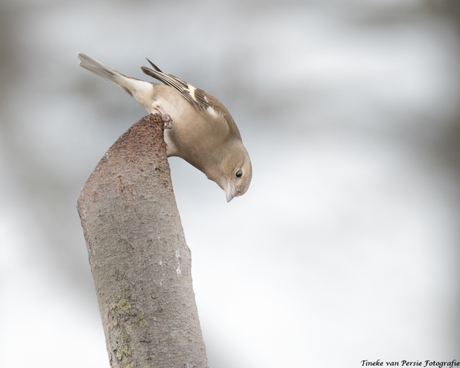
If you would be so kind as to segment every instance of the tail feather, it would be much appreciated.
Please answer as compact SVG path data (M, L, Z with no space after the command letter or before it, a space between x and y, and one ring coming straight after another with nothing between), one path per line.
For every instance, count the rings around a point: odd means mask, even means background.
M145 108L150 112L152 106L154 89L152 83L128 76L113 69L90 57L83 53L79 53L78 56L80 60L80 66L113 83L122 88L135 99Z
M120 86L120 77L127 77L127 76L109 67L90 57L83 53L79 53L78 56L81 61L79 65L84 68L109 81L115 84Z

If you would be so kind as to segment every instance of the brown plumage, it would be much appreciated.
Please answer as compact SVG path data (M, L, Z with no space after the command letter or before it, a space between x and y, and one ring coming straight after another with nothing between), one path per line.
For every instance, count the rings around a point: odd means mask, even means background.
M165 126L172 129L165 130L165 138L168 156L179 156L201 171L211 180L217 183L226 193L227 201L246 192L252 179L252 170L250 158L244 146L238 129L231 115L221 102L211 95L170 74L164 73L149 60L153 69L146 67L141 68L144 73L164 83L160 84L143 81L123 74L95 60L84 54L79 53L80 66L87 69L121 87L140 103L150 113L160 113L165 121Z

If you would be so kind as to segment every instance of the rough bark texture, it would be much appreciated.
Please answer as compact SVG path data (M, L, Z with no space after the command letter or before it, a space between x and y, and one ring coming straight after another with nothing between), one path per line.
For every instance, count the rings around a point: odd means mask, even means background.
M88 250L90 263L95 283L111 366L115 368L207 368L206 355L192 286L190 250L186 244L173 192L163 135L162 120L158 115L150 115L143 118L118 139L101 160L85 184L78 201L78 207Z

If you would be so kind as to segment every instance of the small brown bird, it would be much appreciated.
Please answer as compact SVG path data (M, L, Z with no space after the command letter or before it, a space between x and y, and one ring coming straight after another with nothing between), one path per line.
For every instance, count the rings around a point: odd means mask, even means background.
M211 180L217 183L226 193L227 203L236 196L241 196L248 190L252 177L252 168L249 156L244 146L238 129L231 115L221 102L211 95L200 89L170 74L165 74L148 59L153 69L146 67L141 68L144 73L164 83L162 84L148 82L125 75L101 63L82 53L79 52L80 66L106 79L122 88L141 104L150 113L160 113L167 129L165 135L168 157L177 156L182 158L201 171Z

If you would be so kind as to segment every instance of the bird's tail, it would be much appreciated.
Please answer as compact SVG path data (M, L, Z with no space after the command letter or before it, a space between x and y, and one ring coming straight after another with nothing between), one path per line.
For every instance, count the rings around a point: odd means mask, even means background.
M90 57L83 53L79 53L78 56L81 61L79 65L84 68L109 81L124 89L129 94L133 97L145 108L150 112L151 105L152 101L153 83L146 82L136 78L128 76L113 69Z
M78 56L80 60L80 66L117 85L120 86L124 78L131 78L109 67L90 57L83 53L79 53Z

